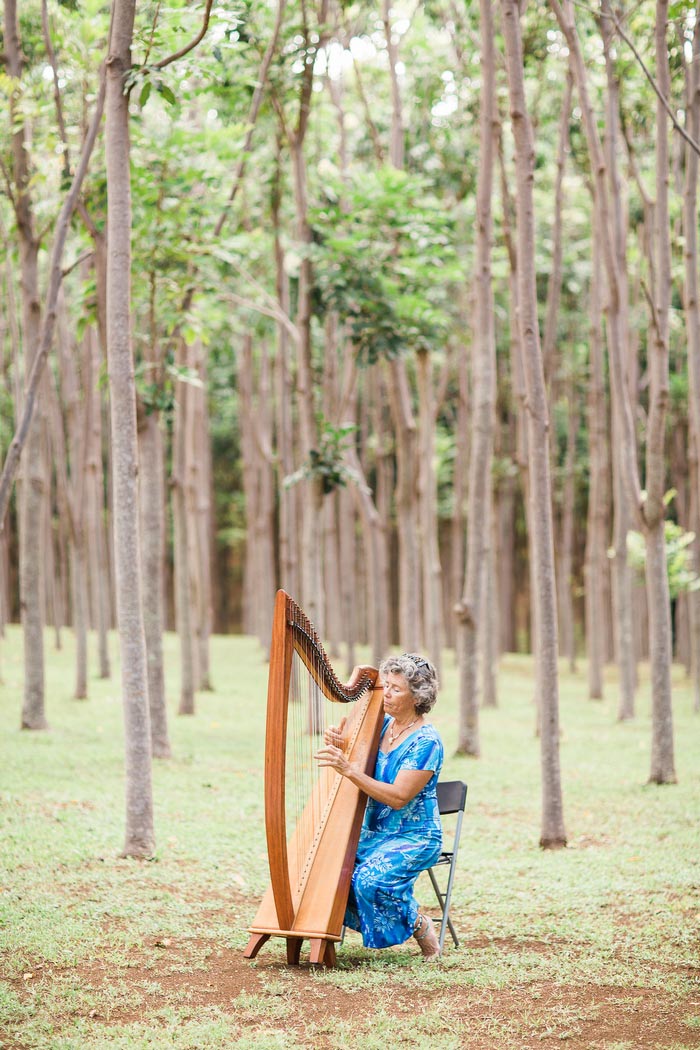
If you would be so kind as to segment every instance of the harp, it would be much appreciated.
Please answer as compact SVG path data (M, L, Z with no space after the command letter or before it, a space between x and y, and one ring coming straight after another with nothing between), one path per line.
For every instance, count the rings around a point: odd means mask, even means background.
M329 725L346 716L345 739L347 756L370 773L374 767L383 715L383 698L375 667L356 667L347 685L338 681L313 626L294 600L281 589L276 596L269 666L265 755L265 822L271 882L249 931L250 939L243 955L252 959L271 936L286 938L287 963L298 964L303 940L310 940L310 962L332 966L335 962L335 945L341 938L342 925L367 796L333 769L318 767L311 756L323 743L324 708Z

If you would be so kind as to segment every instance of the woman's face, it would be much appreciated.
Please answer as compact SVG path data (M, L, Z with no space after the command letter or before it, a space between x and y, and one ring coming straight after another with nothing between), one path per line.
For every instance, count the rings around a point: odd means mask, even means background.
M403 674L394 672L388 672L383 679L384 707L385 712L396 719L399 723L404 722L416 717L415 700L406 680Z

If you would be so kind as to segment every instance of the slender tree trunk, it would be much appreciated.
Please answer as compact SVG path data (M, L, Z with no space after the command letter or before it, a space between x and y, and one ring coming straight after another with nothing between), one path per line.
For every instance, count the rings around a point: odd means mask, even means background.
M608 426L606 410L601 320L602 316L601 295L600 256L598 238L594 238L589 314L590 322L587 416L589 444L589 487L584 574L585 586L585 624L589 699L602 699L604 686L606 603L605 583L607 560L609 509L608 505L609 477Z
M450 564L449 609L453 612L461 595L464 583L466 539L466 503L469 462L469 413L470 403L469 380L469 347L460 344L457 351L456 369L457 373L457 399L455 429L455 456L452 486L453 498L453 508L450 532ZM446 615L446 643L456 649L457 639L457 615ZM465 309L462 325L465 332L469 327Z
M131 66L131 44L134 20L135 0L114 0L112 29L107 67L106 121L106 162L109 242L107 268L107 335L114 493L113 510L117 604L122 666L122 688L125 724L126 766L126 815L125 856L151 857L155 846L151 770L151 741L148 696L147 661L143 616L138 503L138 449L133 355L131 343L130 291L131 259L130 241L131 223L129 116L129 101L124 89L124 78Z
M148 414L142 410L139 416L140 514L143 564L143 615L147 657L149 710L152 756L158 758L171 758L171 748L169 738L164 673L163 642L163 575L165 532L164 508L165 504L165 469L163 439L158 413L154 411Z
M382 11L382 19L389 63L392 110L389 154L391 163L395 168L402 169L404 161L404 137L402 107L400 84L397 70L398 56L398 50L391 22L392 13L390 0L383 0Z
M421 564L418 534L418 497L417 428L412 408L408 375L404 360L396 358L390 362L391 381L390 400L396 438L396 485L395 496L398 537L399 629L399 643L405 651L414 652L420 650L423 633L421 619Z
M572 74L568 71L561 112L556 163L556 176L554 190L554 215L552 233L552 258L550 276L548 282L542 350L545 379L549 385L554 374L558 324L563 272L563 254L564 242L563 229L564 179L566 158L569 148L569 127L573 82Z
M88 569L85 518L85 486L86 432L89 428L85 402L81 397L80 384L69 333L65 302L61 294L58 305L57 342L62 394L68 440L68 461L70 465L70 478L65 465L66 457L58 400L54 396L54 447L58 459L57 468L59 483L65 489L64 506L70 505L69 519L71 527L69 537L72 621L76 642L76 681L74 695L76 699L87 699L88 627Z
M385 384L385 375L381 367L375 366L373 389L369 396L373 435L376 441L375 464L376 477L375 494L376 510L378 515L376 541L379 545L378 569L382 575L380 579L381 598L378 603L384 608L384 617L375 624L380 634L376 644L383 658L389 645L398 639L398 617L394 615L394 594L392 588L395 577L395 568L392 562L392 549L394 533L391 518L392 491L394 484L394 463L387 419L384 410L388 395Z
M645 471L647 495L643 506L647 544L646 577L649 614L652 693L652 747L650 781L659 784L676 782L674 759L671 677L672 650L669 588L665 549L665 468L664 445L668 395L669 317L671 301L671 256L668 193L669 171L668 140L668 117L663 102L657 100L655 241L656 255L656 282L654 336L649 348L650 382ZM655 33L657 82L664 98L670 98L671 90L666 30L668 15L668 0L657 0Z
M346 646L346 667L349 676L357 662L356 651L358 611L356 607L352 575L345 567L355 565L357 561L356 540L356 513L352 495L345 486L338 494L339 554L339 563L342 568L340 576L340 603L342 612L343 636Z
M30 425L23 454L23 482L20 497L19 529L20 551L20 606L23 631L24 661L24 691L21 724L24 729L46 729L44 685L44 653L42 607L42 507L46 485L42 452L42 419L39 414ZM30 193L29 142L25 121L18 111L15 92L10 95L10 122L13 129L12 144L15 213L20 245L20 258L23 344L25 363L25 397L28 392L30 374L39 343L40 315L38 268L39 241L35 233L35 223ZM19 81L22 75L22 54L16 0L5 0L4 19L4 45L7 73ZM0 522L5 518L3 507Z
M573 592L574 582L573 575L575 496L575 472L576 442L579 418L576 402L576 394L573 377L569 377L569 387L567 399L569 418L566 457L564 466L563 489L563 507L557 582L559 595L559 620L561 631L561 653L568 658L570 671L574 672L576 668L575 633Z
M439 548L437 498L437 480L434 467L436 415L431 360L428 351L420 351L417 356L418 394L419 404L419 456L418 471L420 539L422 552L422 569L424 624L424 646L429 657L440 675L442 664L443 630L442 607L442 573Z
M212 690L211 680L209 642L211 633L211 595L210 550L209 543L211 510L209 501L210 481L208 467L210 460L208 420L206 397L206 371L202 344L198 342L193 346L191 366L199 382L191 387L190 437L187 444L188 456L187 482L188 494L189 531L191 538L191 574L194 581L196 626L195 638L197 649L197 689ZM266 592L261 580L261 601ZM263 403L267 412L267 399Z
M179 381L176 386L171 485L173 514L176 623L180 647L181 687L178 715L193 715L195 711L196 655L194 645L193 601L190 570L190 521L187 502L187 440L189 428L188 418L191 411L190 386L186 381ZM187 368L188 358L188 349L183 339L178 343L178 365Z
M88 558L90 575L94 624L97 628L99 675L101 679L111 678L108 632L110 625L111 592L109 567L106 557L106 543L104 533L104 484L102 454L102 408L98 382L100 366L99 349L94 329L89 328L85 335L84 358L86 379L85 394L90 401L88 416L90 422L87 442L85 491L86 499Z
M515 423L515 458L520 478L525 515L527 536L534 535L533 507L530 497L530 464L527 419L527 393L525 379L525 368L521 329L518 323L513 322L510 326L510 358L514 394L518 407ZM503 154L502 136L499 132L498 147L503 217L503 233L509 260L509 272L508 276L510 316L517 319L520 313L519 298L519 265L518 252L512 232L511 214L513 206ZM529 586L527 607L529 614L529 619L523 633L529 635L528 642L533 653L537 651L537 641L535 635L537 619L533 612L536 591L535 566L531 551L528 551L528 580ZM535 692L536 701L541 693L537 685ZM537 721L539 733L539 707Z
M472 384L473 395L468 492L466 566L462 595L456 610L458 621L457 646L459 665L459 684L460 706L458 753L480 755L479 727L478 636L489 610L484 601L484 576L489 564L492 529L483 526L490 519L495 395L495 356L494 311L491 269L492 232L492 200L494 155L494 128L496 120L495 61L493 12L490 0L480 0L482 90L480 106L480 145L477 190L477 213Z
M685 272L684 279L684 304L687 339L690 424L690 529L696 533L694 548L695 572L700 568L700 291L698 277L698 224L697 192L699 161L696 152L687 145L685 153L685 185L683 199L683 228ZM688 129L695 142L700 136L700 9L696 4L696 18L693 39L692 61L686 64L686 90L688 121ZM690 627L691 669L694 698L693 709L700 712L700 590L688 594Z
M535 530L531 538L537 592L535 600L538 679L540 704L542 787L542 825L540 843L545 849L566 845L559 754L559 721L556 596L552 528L552 513L546 392L538 330L533 199L534 147L524 88L523 56L517 0L502 0L503 30L516 160L519 300L519 325L525 359L525 374L529 406L528 428L532 507Z
M494 496L494 531L496 539L496 570L498 591L497 600L499 615L499 649L501 653L517 651L516 624L515 561L515 505L517 484L514 469L499 478Z
M301 532L302 540L301 570L303 603L306 613L322 635L325 627L321 563L322 548L320 527L323 498L320 481L313 476L302 482L304 493L301 510L302 516ZM296 327L300 334L297 374L297 390L299 411L302 461L308 461L312 450L318 446L311 354L311 299L312 279L310 259L305 254L300 265ZM294 140L291 148L294 174L294 188L297 216L297 237L302 247L310 244L311 236L307 213L308 209L306 175L303 141L302 137Z
M492 708L498 706L497 680L497 670L500 651L499 640L500 623L496 587L496 552L493 540L489 546L487 562L485 566L482 598L485 609L485 615L482 619L482 628L479 633L481 654L483 686L482 697L482 706ZM485 526L493 537L494 505L493 494L491 490Z
M276 447L278 463L279 537L279 584L293 596L300 596L298 537L299 505L299 486L286 486L284 480L293 473L295 444L292 411L294 385L290 367L289 334L286 326L280 322L277 327L277 348L274 361L274 370ZM278 139L271 206L274 237L276 289L277 299L284 316L290 316L289 279L286 270L282 243L279 212L281 196L280 179L280 144Z
M368 635L372 652L372 660L376 667L387 654L390 644L389 621L389 596L388 585L389 573L385 523L373 498L355 444L351 443L344 454L353 479L350 494L356 506L362 529L364 553L368 568L368 591L367 600L369 628ZM353 401L349 422L355 422L355 406ZM354 586L352 573L346 572L342 575ZM381 442L381 433L377 438Z

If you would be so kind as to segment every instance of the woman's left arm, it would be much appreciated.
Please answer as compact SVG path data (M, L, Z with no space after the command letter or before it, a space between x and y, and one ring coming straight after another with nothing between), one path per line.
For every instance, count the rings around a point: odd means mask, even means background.
M348 779L373 799L392 808L397 810L402 808L417 795L433 776L433 770L401 770L392 784L379 781L365 773L356 765L348 761L341 749L332 745L328 745L318 751L315 757L320 766L331 767Z

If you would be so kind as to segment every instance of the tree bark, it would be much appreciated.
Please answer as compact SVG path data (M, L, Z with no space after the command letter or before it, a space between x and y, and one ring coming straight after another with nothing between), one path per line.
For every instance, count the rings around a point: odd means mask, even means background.
M634 433L630 435L628 421L632 410L626 406L632 401L633 375L628 302L629 297L626 263L627 226L623 204L623 186L618 163L619 123L619 85L612 56L613 37L609 2L604 0L600 22L606 66L607 84L606 117L606 151L605 158L610 197L610 229L599 228L603 242L610 238L617 293L606 306L608 344L614 373L611 380L613 391L611 411L613 440L612 468L614 513L613 528L613 582L615 655L619 671L618 719L622 721L634 718L637 677L633 624L633 581L627 553L627 534L632 526L634 486L625 475L633 463L636 472L636 452L629 447L630 440L635 443ZM598 224L602 221L600 201L594 198Z
M421 572L418 532L418 491L417 429L411 402L409 380L404 360L396 358L390 362L390 400L396 443L396 479L395 498L398 540L398 581L399 643L405 651L414 652L420 650L422 635L420 588Z
M293 382L290 366L289 334L285 324L277 323L277 347L274 360L275 420L278 474L279 524L279 583L292 596L300 595L298 530L299 516L299 486L285 484L285 480L294 471L294 424L291 410L293 402ZM286 271L280 224L280 161L278 140L271 206L274 235L276 293L283 315L287 317L290 313L289 279Z
M589 312L590 317L588 394L587 399L587 426L589 442L589 486L584 573L585 589L585 627L588 668L588 691L590 699L602 699L604 690L606 599L605 583L607 566L609 507L609 468L608 425L606 407L601 319L602 315L599 241L596 236L593 241L593 252Z
M44 685L44 652L42 606L43 583L42 572L42 509L46 485L42 448L42 420L39 416L29 425L23 457L23 482L20 495L19 529L20 551L20 605L23 630L24 664L24 691L21 722L22 729L46 729ZM13 129L12 144L15 213L20 245L22 328L25 368L25 398L29 397L29 379L38 348L41 316L38 271L39 240L35 232L35 221L30 193L29 142L25 120L18 111L15 92L10 95L10 124ZM4 16L4 44L8 74L20 81L22 74L22 54L16 0L5 0ZM4 521L5 507L0 505L0 522ZM11 455L11 448L5 466L6 471Z
M437 480L434 468L436 416L431 357L427 351L420 351L417 355L417 380L419 409L418 432L418 471L419 527L422 555L422 579L424 635L423 642L426 652L440 675L442 666L443 630L442 603L442 574L438 532Z
M695 571L700 570L700 290L698 277L697 188L699 168L698 156L692 148L685 147L685 183L683 199L684 279L684 305L687 339L690 430L690 529L697 534L693 550ZM696 142L700 136L700 11L696 6L696 19L694 31L692 60L686 64L686 98L689 132ZM691 671L694 698L693 709L700 712L700 590L688 594L690 627Z
M533 205L534 147L524 88L523 56L517 0L501 0L511 115L515 145L517 194L516 209L518 251L519 325L524 355L528 406L529 456L534 533L531 537L531 550L535 566L536 596L535 602L538 680L541 735L542 799L542 819L540 845L545 848L557 848L566 844L563 814L559 752L559 719L556 597L552 529L552 512L546 391L539 338L535 276L534 210Z
M102 454L102 407L98 379L100 368L100 360L98 342L94 329L88 327L84 340L85 395L89 400L87 415L89 421L85 464L86 476L86 526L92 602L93 624L97 629L99 676L103 680L111 677L108 630L111 625L111 592L110 569L106 555L106 543L104 531L104 478Z
M649 781L658 784L676 782L674 755L671 677L672 650L669 587L665 550L665 466L664 447L668 396L669 317L671 302L671 254L668 192L669 172L668 117L665 106L657 100L655 241L656 257L656 289L654 309L653 340L649 348L649 364L650 382L645 464L646 496L643 506L647 544L646 578L649 613L652 696L652 751ZM657 0L655 34L656 72L659 89L665 98L670 98L670 75L666 31L668 15L668 0Z
M570 672L576 672L575 632L573 590L574 585L573 570L574 546L575 486L575 461L579 416L577 407L575 386L573 377L569 375L567 396L568 422L567 446L564 468L562 500L563 505L561 526L557 581L558 585L558 601L561 636L560 653L568 659Z
M164 672L163 645L164 618L163 611L163 572L165 537L165 477L163 437L158 413L154 411L148 414L141 410L138 419L140 482L139 486L143 568L143 615L147 657L149 711L152 755L157 758L170 758L172 753L169 738Z
M151 857L155 845L151 769L151 746L146 649L143 616L138 503L138 452L134 366L131 339L130 295L131 259L130 239L131 227L129 101L124 89L124 77L130 68L135 0L114 0L112 29L107 67L106 111L106 163L109 237L107 267L107 336L114 494L113 511L117 606L122 665L122 690L125 725L126 765L126 813L125 856Z
M176 624L180 648L181 685L178 715L191 715L195 714L196 664L196 653L194 645L194 611L191 581L190 550L191 544L187 494L187 471L188 459L187 442L191 407L190 384L182 379L176 383L171 485L173 516ZM183 368L188 368L188 348L184 340L179 339L177 355L178 365Z
M475 299L472 363L472 406L467 518L466 570L461 598L456 608L458 622L457 645L459 668L459 701L460 705L458 753L478 756L480 752L479 722L478 637L489 611L485 601L485 573L489 570L492 530L485 526L490 518L492 495L491 489L495 396L495 353L494 312L491 267L492 233L492 203L494 156L494 129L496 121L495 55L493 13L490 0L480 0L482 90L480 106L480 144L477 189L476 224Z

